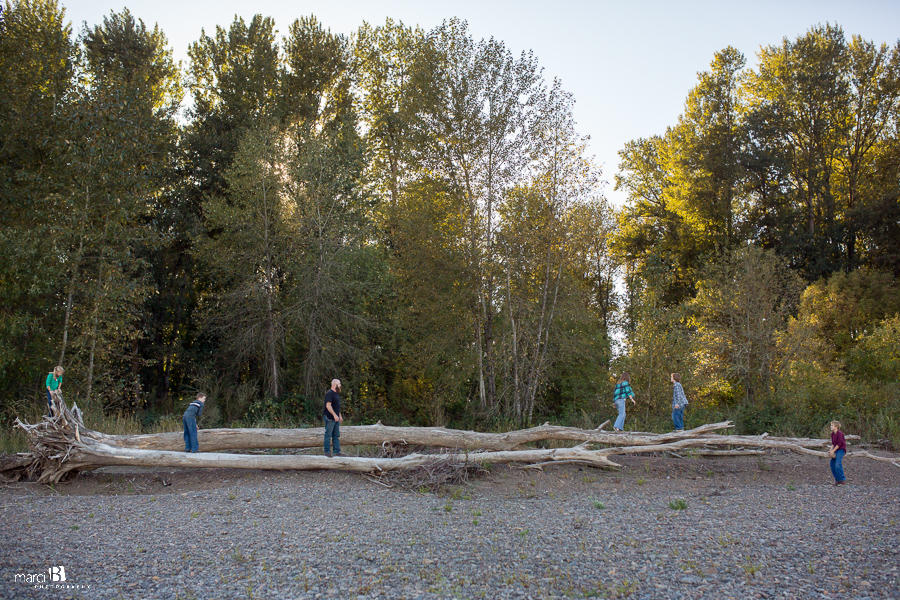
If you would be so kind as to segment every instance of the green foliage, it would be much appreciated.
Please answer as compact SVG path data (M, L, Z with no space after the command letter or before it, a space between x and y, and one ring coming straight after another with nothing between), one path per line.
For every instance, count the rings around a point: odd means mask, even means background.
M900 314L883 321L869 333L863 335L858 344L848 352L847 363L849 374L859 381L870 383L881 382L888 383L900 381Z
M700 376L710 388L722 390L737 384L750 402L769 396L773 390L773 380L781 370L777 348L777 333L787 325L788 319L799 301L802 283L783 260L772 253L748 245L709 264L698 286L698 293L691 303L697 335L696 353Z

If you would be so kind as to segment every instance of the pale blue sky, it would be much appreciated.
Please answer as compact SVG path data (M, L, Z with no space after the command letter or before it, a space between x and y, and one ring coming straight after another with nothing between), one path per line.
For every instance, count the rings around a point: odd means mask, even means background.
M759 47L780 43L783 37L796 38L818 23L841 24L847 37L856 34L877 43L896 44L900 38L900 3L896 0L758 0L754 2L702 1L634 1L630 2L558 0L460 0L453 2L430 2L426 0L258 0L252 2L229 0L61 0L77 34L85 21L91 26L101 23L103 16L126 7L147 25L159 24L169 40L177 60L187 61L186 49L204 30L210 35L217 25L227 28L237 14L248 21L257 13L273 17L281 33L299 16L312 14L335 33L352 34L363 21L380 25L387 17L427 30L454 16L467 20L473 37L497 37L515 52L534 50L548 80L556 76L575 97L579 133L591 135L591 149L607 180L606 195L618 205L625 198L612 190L620 150L627 141L663 132L681 114L685 97L696 81L696 73L707 69L715 51L730 45L743 52L752 66Z

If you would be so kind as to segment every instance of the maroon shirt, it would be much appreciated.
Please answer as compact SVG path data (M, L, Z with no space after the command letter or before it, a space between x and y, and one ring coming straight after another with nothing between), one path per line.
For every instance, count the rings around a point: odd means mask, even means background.
M839 430L831 433L832 446L837 446L837 449L843 449L846 453L846 444L843 432Z

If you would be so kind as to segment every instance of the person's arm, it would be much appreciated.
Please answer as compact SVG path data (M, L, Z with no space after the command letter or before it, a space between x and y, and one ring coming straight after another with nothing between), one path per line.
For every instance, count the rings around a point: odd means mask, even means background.
M635 398L634 394L633 389L630 385L630 383L626 383L627 387L627 395L626 399L630 399L635 406L636 404Z
M677 408L682 409L687 405L687 401L686 396L684 392L683 387L679 382L677 385L677 404L678 404Z
M333 409L331 401L327 401L329 402L326 402L326 410L333 416L333 420L340 422L342 419L339 414L335 413Z

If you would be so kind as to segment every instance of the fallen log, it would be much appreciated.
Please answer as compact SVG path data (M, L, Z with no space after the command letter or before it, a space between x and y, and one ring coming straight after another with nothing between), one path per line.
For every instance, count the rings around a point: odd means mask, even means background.
M486 433L437 427L393 427L380 424L365 426L341 426L341 445L381 445L385 443L470 450L514 451L524 449L527 444L549 440L583 442L610 445L651 445L700 435L732 427L731 421L707 424L691 430L661 434L630 432L617 433L549 425L545 425L504 433ZM201 452L213 452L228 450L314 448L322 446L325 428L279 429L209 429L200 431L198 437ZM137 449L178 451L184 447L183 434L169 433L113 436L98 433L96 438L112 446ZM803 441L816 448L826 443L822 440Z
M113 436L86 429L78 406L67 407L60 393L53 392L54 416L33 425L16 420L16 424L28 433L31 452L0 461L0 472L21 472L44 483L56 483L71 472L119 465L159 467L239 468L270 470L304 470L333 469L375 474L442 463L524 463L534 465L558 463L576 463L602 468L620 468L610 457L625 455L695 449L699 452L735 452L734 447L745 453L751 448L777 449L826 458L827 452L814 449L828 446L827 440L781 438L716 434L712 432L730 428L731 422L710 424L686 431L666 433L614 433L548 425L500 434L492 434L436 428L394 428L381 425L343 428L342 437L345 445L401 443L452 448L450 452L438 454L413 454L397 457L328 457L320 455L255 455L222 453L217 450L266 447L295 448L308 439L319 445L323 435L321 429L281 430L205 430L200 440L205 453L191 453L154 447L172 445L172 437L177 436L179 451L183 441L180 434L161 434L153 436ZM576 447L551 449L523 448L524 444L548 439L582 442ZM864 450L847 454L891 463L900 468L900 459L876 456Z

